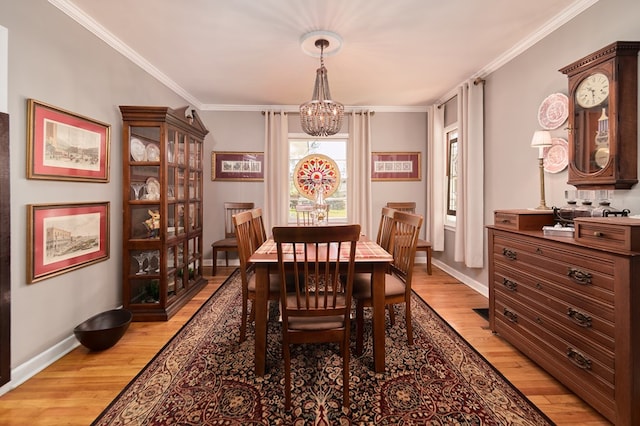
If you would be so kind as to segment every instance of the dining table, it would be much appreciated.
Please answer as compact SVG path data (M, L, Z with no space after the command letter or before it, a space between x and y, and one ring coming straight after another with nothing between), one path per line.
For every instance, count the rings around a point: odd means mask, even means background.
M393 260L392 255L374 241L363 234L357 242L355 260L355 272L372 273L372 313L373 349L374 371L382 374L385 370L385 274L389 265ZM266 368L267 338L268 303L269 275L278 273L278 265L277 246L273 238L268 238L252 255L248 261L254 264L256 277L256 298L254 302L255 324L255 376L264 376ZM284 262L293 262L293 256L285 256Z

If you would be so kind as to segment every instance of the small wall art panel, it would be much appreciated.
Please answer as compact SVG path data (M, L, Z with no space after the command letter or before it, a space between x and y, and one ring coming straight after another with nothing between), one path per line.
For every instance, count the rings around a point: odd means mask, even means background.
M264 181L264 153L260 152L212 152L212 180L229 181Z
M421 180L421 152L373 152L371 159L371 179L374 181L402 181Z

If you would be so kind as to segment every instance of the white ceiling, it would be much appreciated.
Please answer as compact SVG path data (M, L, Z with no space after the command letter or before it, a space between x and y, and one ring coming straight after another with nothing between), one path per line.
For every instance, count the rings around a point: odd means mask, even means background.
M383 106L391 108L423 108L442 99L461 82L491 72L598 0L232 0L48 0L145 69L198 108L206 110L251 110L270 105L296 106L310 99L319 60L302 52L300 38L309 31L324 30L336 32L343 38L343 45L338 54L325 57L332 97L346 106Z

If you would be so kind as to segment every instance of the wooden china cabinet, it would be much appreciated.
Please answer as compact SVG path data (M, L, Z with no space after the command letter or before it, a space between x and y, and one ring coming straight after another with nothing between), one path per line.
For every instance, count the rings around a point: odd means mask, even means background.
M134 321L154 321L167 320L173 315L206 284L202 270L202 216L203 212L202 185L203 142L208 131L194 111L187 111L187 107L175 110L167 107L147 106L120 106L123 124L123 306L132 312Z

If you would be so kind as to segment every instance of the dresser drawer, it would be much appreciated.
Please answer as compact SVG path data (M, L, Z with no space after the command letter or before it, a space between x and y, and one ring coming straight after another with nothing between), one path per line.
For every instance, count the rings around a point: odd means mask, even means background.
M514 230L542 230L543 226L554 224L553 214L551 212L531 210L498 210L494 212L494 225L500 228Z
M552 332L552 321L541 313L532 311L529 307L507 298L496 303L496 330L500 335L506 329L512 329L512 332L523 335L528 339L534 338L549 351L553 353L556 364L583 386L595 388L601 393L612 399L614 395L614 388L615 378L613 354L609 351L602 351L598 346L588 347L575 342L571 342Z
M628 218L607 217L605 218L581 218L575 220L575 240L590 246L616 250L631 251L640 251L640 219Z
M543 312L571 332L583 337L585 343L594 342L613 351L615 347L614 332L614 313L613 306L600 303L577 292L567 291L561 286L520 272L497 266L494 273L494 288L497 298L508 297L516 299L520 297L530 300Z
M526 321L522 320L520 324L508 320L496 315L496 332L534 361L583 399L610 419L615 418L615 386L589 370L577 367L573 362L569 360L565 351L560 351L533 332L535 328ZM504 306L499 306L498 309L504 309Z
M583 354L584 358L591 365L590 370L597 374L607 382L614 383L614 351L599 344L588 338L582 331L576 332L568 329L545 312L538 309L539 305L535 302L523 297L518 298L504 297L500 302L503 306L502 314L505 320L512 321L512 315L516 315L516 323L523 323L525 327L536 325L531 331L545 341L554 346L557 350L567 352L569 347L578 353ZM582 367L574 359L573 361L577 367Z
M495 265L508 265L510 268L526 272L533 276L540 277L572 290L598 299L607 304L614 304L614 259L610 256L595 256L590 253L584 253L579 256L545 245L530 243L526 240L518 240L496 236L494 240L493 255Z

